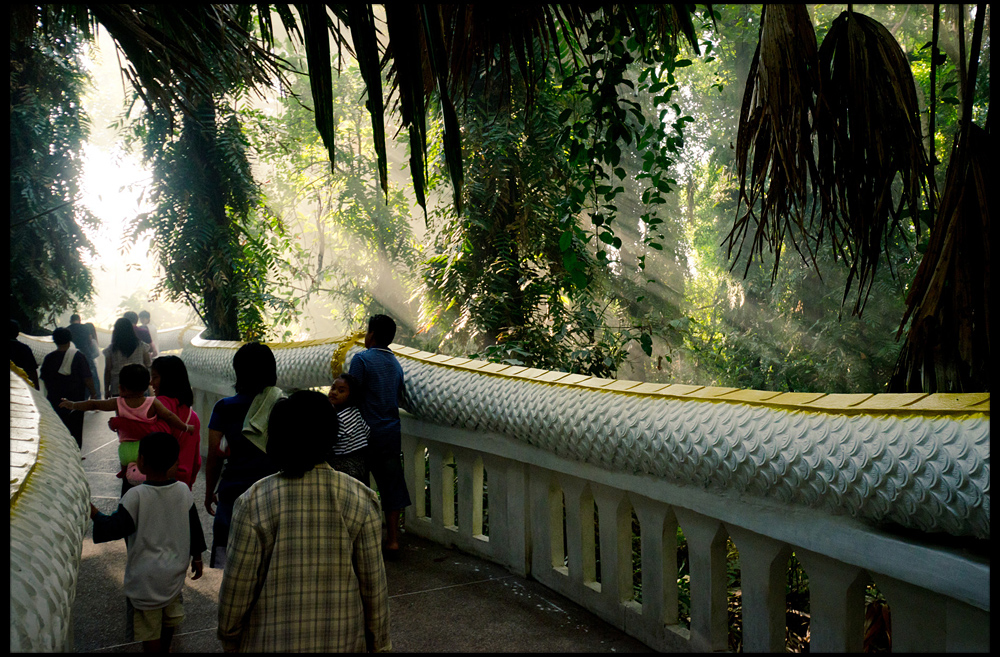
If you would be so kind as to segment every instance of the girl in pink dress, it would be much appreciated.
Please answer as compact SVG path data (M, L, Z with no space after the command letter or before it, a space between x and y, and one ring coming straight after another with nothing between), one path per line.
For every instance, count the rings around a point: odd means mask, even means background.
M188 485L191 490L202 465L200 450L200 419L193 409L193 395L185 365L178 356L160 356L152 361L150 384L159 401L187 424L194 427L192 431L182 432L174 430L169 431L178 439L180 450L176 479Z
M119 458L122 469L118 474L119 479L124 477L128 485L123 485L123 495L127 488L142 483L145 479L136 466L139 440L149 433L160 430L158 426L161 421L176 431L183 432L192 431L194 427L186 423L154 397L144 396L150 381L150 373L143 365L132 364L124 366L119 375L119 396L110 399L79 402L62 400L59 407L85 411L94 410L117 411L118 415L109 421L109 427L119 433Z

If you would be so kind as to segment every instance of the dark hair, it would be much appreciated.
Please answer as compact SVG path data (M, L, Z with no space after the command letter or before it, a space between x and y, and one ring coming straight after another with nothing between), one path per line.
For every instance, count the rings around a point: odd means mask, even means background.
M268 434L267 453L285 477L300 478L317 464L325 461L338 432L337 415L327 396L317 391L301 390L284 399L278 401L271 410L268 423Z
M52 339L55 344L60 346L71 342L72 338L72 332L67 328L61 327L55 329L52 334Z
M134 325L138 323L138 314L133 311L128 311L123 314L123 318L127 319Z
M342 373L337 378L345 381L349 389L349 396L347 402L348 406L359 406L363 400L363 390L360 380L356 377L347 373Z
M88 329L89 335L96 340L97 336L96 328L94 324L89 322L83 325Z
M151 367L160 377L160 396L176 398L182 405L193 407L193 394L185 364L180 357L172 355L157 357L152 362Z
M145 366L141 364L129 364L122 367L119 373L119 385L132 392L142 393L148 388L150 380L150 376L149 372Z
M380 314L370 317L368 325L368 331L372 333L376 346L385 347L389 345L394 339L396 331L396 325L393 319L387 315Z
M255 396L268 387L276 385L277 378L276 371L276 362L273 352L266 344L254 342L242 345L233 357L233 366L236 376L235 389L237 393Z
M17 320L11 319L10 322L10 338L15 340L19 336L20 330L20 326Z
M81 318L79 314L78 314L73 313L70 317L70 322L72 323L81 321Z
M144 459L144 465L146 469L155 474L164 475L178 461L179 453L179 443L173 435L163 432L152 432L143 437L140 441L138 455Z
M115 321L112 336L111 343L113 351L117 351L126 357L131 356L140 343L132 323L127 318L123 317Z
M150 313L146 310L141 310L138 314L138 319L141 320L144 318L148 319L152 319Z

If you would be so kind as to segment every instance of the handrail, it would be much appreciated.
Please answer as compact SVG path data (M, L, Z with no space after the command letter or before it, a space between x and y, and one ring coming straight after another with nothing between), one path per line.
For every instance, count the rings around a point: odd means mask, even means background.
M84 534L87 529L90 493L75 441L46 399L12 368L10 378L10 606L10 652L68 652L74 648L71 617Z
M863 603L864 578L873 578L892 604L896 650L908 646L953 650L989 648L989 561L888 532L887 525L971 539L989 540L989 395L836 395L788 393L611 380L458 358L392 345L405 373L404 462L416 508L405 516L408 529L457 544L537 578L657 648L723 650L726 619L718 612L720 540L730 535L740 548L744 572L745 648L773 650L784 635L783 607L773 591L784 590L779 565L792 550L809 571L813 610L812 649L859 650L858 616L843 613ZM361 348L357 335L295 343L271 344L278 364L278 386L288 389L328 386ZM217 399L233 393L232 356L242 343L204 340L192 334L181 353L196 391L195 409L206 418ZM671 528L683 527L691 560L691 632L682 631L671 616ZM642 582L658 582L641 605L630 599L624 580L626 511L639 515L643 529ZM587 545L588 506L598 509L601 561L616 573L595 583L587 560L596 547ZM489 537L475 532L482 518L483 475L489 472ZM458 491L443 469L452 463L459 469ZM566 505L566 522L557 522L556 499ZM421 510L425 488L436 502ZM425 457L431 476L422 486ZM458 514L447 508L457 498Z

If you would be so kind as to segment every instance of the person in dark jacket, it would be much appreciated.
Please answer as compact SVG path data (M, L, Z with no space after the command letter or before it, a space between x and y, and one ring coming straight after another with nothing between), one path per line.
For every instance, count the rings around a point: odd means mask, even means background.
M83 353L76 349L72 343L72 335L68 328L58 328L53 333L52 337L57 349L46 356L41 367L41 380L45 385L47 398L81 448L83 427L84 412L59 407L61 400L78 401L86 401L88 393L92 397L96 396L90 365Z

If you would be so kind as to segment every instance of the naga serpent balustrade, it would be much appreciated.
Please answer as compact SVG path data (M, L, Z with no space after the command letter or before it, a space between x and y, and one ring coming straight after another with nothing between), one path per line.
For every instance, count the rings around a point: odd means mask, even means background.
M731 492L851 516L874 527L888 522L915 530L988 540L990 536L989 393L959 395L786 393L612 380L450 357L393 344L406 378L404 406L418 421L508 437L559 456L615 472L647 475L684 486ZM11 557L12 603L11 650L62 650L70 644L69 621L89 494L73 441L43 397L11 368ZM328 386L362 348L356 336L271 345L277 359L279 385L287 390ZM232 356L242 343L202 340L196 326L159 330L160 351L181 349L194 389L217 395L233 394ZM54 348L50 338L21 337L39 361ZM111 334L98 330L99 339L105 347Z
M943 395L833 395L771 392L618 381L469 360L393 345L405 373L405 407L415 418L449 426L500 433L564 457L616 471L660 477L682 485L722 489L850 515L872 524L893 523L908 528L985 539L990 537L989 455L990 449L989 394ZM358 336L274 345L280 387L296 389L329 385L360 348ZM240 344L193 339L181 354L194 378L233 382L231 357Z

